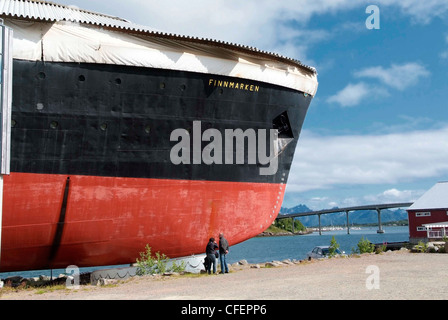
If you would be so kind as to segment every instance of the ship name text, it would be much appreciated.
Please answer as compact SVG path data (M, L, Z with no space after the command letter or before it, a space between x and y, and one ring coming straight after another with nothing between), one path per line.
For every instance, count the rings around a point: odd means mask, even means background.
M252 92L259 92L260 88L260 86L255 85L251 84L228 81L219 80L210 78L209 81L209 86L214 87L218 87L234 89L242 90Z

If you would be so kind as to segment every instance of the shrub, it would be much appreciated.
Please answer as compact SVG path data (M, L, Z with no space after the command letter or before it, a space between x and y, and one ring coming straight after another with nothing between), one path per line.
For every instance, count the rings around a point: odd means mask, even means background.
M435 248L437 247L431 246L433 247L429 247L427 251L429 253L435 253L439 251Z
M364 239L364 237L362 237L360 241L359 241L357 245L357 249L354 251L360 254L367 253L373 253L375 249L375 245L371 243L368 239Z
M172 264L169 268L168 266L169 258L164 254L156 253L154 258L152 254L150 245L146 245L145 249L146 251L140 253L140 259L136 259L137 269L137 274L139 275L158 274L162 274L166 272L181 272L185 270L185 263L183 262L179 265L174 262Z
M419 241L417 245L414 247L417 252L424 253L427 251L428 247L427 243L423 242L424 241Z
M336 256L338 250L340 246L337 242L334 236L333 236L330 242L329 251L329 257L333 257Z
M274 226L287 231L292 232L293 230L292 224L294 221L294 231L297 232L302 231L306 231L306 227L298 220L294 219L279 219L281 220L277 220L274 222Z
M375 253L378 254L379 254L386 251L387 247L387 243L383 243L382 245L375 249Z

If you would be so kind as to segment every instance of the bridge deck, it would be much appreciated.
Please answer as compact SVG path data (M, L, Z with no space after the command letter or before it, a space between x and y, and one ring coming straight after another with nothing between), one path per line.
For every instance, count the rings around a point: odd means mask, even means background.
M414 203L411 202L409 203L400 203L380 204L360 206L356 206L343 208L338 208L316 211L288 214L278 215L276 219L277 220L289 218L294 218L306 216L317 215L319 219L319 234L322 234L322 231L320 217L323 214L327 214L341 212L346 212L347 222L347 233L350 233L349 224L349 212L353 211L370 210L376 210L378 214L378 233L384 233L381 223L381 210L386 209L396 208L409 207ZM294 223L293 228L294 230Z

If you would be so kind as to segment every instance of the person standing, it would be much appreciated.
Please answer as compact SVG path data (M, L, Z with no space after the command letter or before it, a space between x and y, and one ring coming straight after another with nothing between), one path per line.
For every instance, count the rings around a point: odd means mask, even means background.
M221 272L222 274L230 272L228 270L228 266L226 260L226 255L228 254L229 250L229 246L228 242L225 238L222 232L219 235L219 250L220 256Z
M216 272L216 259L215 252L216 246L217 246L214 238L210 238L208 243L206 247L206 253L208 265L205 270L209 273L207 274L211 274L212 267L213 265L213 274L217 273Z

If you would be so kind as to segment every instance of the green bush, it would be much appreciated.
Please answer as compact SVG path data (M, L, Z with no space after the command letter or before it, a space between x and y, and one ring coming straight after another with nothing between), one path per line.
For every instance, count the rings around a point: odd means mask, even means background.
M274 226L287 231L292 232L293 230L292 224L294 220L294 231L297 232L302 231L306 231L306 227L298 220L294 219L279 219L274 222Z
M371 243L368 239L364 239L364 237L363 236L359 242L358 241L357 248L353 250L355 251L355 252L360 254L367 253L373 253L375 249L375 245Z
M419 241L417 245L414 247L417 252L425 253L428 249L428 247L427 243L423 242L424 241Z
M164 254L156 253L154 258L152 254L150 245L146 245L145 250L147 251L139 253L141 258L136 260L137 268L137 274L139 275L158 274L162 274L166 272L181 272L185 270L185 263L183 262L179 265L174 261L171 266L168 267L169 258Z
M382 245L375 249L375 253L378 254L385 252L387 248L387 245L388 244L384 243Z
M329 257L333 257L336 256L338 250L340 246L337 242L334 236L333 236L330 242L329 251Z

